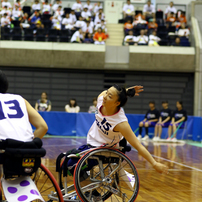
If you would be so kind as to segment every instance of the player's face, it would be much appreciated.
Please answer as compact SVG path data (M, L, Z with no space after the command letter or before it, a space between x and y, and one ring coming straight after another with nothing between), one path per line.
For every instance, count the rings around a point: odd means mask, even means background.
M70 103L73 107L75 103L75 100L70 100Z
M114 108L112 107L118 107L120 104L119 100L118 102L118 97L117 90L113 87L112 87L108 89L106 93L103 97L103 106Z
M41 99L43 99L43 100L47 98L46 94L44 93L41 94Z
M151 109L155 108L155 105L153 103L149 103L149 108Z
M182 107L182 106L178 101L176 104L177 109L181 109Z
M163 103L162 106L165 110L166 109L168 108L168 103Z

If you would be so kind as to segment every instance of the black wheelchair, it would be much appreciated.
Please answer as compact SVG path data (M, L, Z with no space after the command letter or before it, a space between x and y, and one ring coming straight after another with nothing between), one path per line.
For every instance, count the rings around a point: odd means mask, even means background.
M33 141L29 142L24 142L11 139L1 140L0 143L0 168L1 178L8 182L23 176L28 176L32 179L41 195L44 201L49 202L58 201L63 202L63 196L59 186L53 175L51 173L45 166L41 164L41 157L45 156L46 152L42 147L42 140L36 137ZM11 202L6 199L1 183L0 196L0 202L6 201ZM42 201L38 199L33 202ZM15 201L10 201L13 202Z

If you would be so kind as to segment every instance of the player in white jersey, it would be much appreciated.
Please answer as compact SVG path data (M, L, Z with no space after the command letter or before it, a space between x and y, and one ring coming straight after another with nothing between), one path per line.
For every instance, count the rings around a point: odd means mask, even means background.
M9 138L17 140L26 142L27 141L32 141L35 137L42 138L46 133L48 129L47 125L43 119L38 113L29 103L29 102L24 99L19 95L10 94L6 93L8 88L8 81L6 76L0 69L0 139L5 139ZM31 124L37 129L35 130L33 134Z

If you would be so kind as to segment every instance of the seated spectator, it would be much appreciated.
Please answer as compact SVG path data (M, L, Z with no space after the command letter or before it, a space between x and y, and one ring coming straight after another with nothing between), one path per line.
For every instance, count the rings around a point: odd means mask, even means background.
M10 8L9 10L7 6L6 6L1 10L0 15L2 15L3 16L5 12L7 15L7 16L11 17L11 13Z
M177 141L176 136L177 135L176 132L171 140L171 133L176 131L177 127L184 128L185 124L185 123L187 120L187 114L186 110L183 109L183 102L181 101L177 101L176 104L177 109L173 112L172 116L171 123L169 126L168 131L168 136L169 136L167 140L170 141L176 142Z
M35 2L32 6L32 12L39 11L41 10L41 3L40 5L39 0L35 0Z
M177 33L179 37L184 37L188 38L190 34L190 33L189 29L185 27L185 23L182 23L180 29L179 27L178 33Z
M99 8L98 12L95 14L95 19L98 18L98 17L101 13L102 19L105 19L105 15L103 11L103 8Z
M124 41L124 45L137 45L136 41L137 41L136 37L133 35L133 31L131 29L129 32L129 35L125 36Z
M133 25L131 21L131 19L128 19L126 23L125 22L124 27L125 33L128 33L129 30L133 29Z
M4 9L6 5L8 9L12 9L12 6L10 2L7 1L9 0L3 0L2 3L2 8Z
M97 110L97 97L96 97L94 98L93 99L93 105L90 106L88 112L89 113L95 113Z
M83 20L82 16L79 16L79 21L78 19L74 25L74 27L78 29L79 28L83 29L82 30L82 32L85 32L86 28L86 26L87 26L85 21Z
M22 13L19 9L19 5L16 3L15 2L15 6L13 10L12 11L12 15L11 19L14 20L21 21L22 17Z
M149 108L150 108L147 112L145 116L144 120L139 123L139 132L138 139L141 140L141 138L144 142L144 140L148 140L149 139L148 132L148 128L151 127L155 127L155 126L159 119L159 112L155 107L155 102L151 101L149 103ZM142 127L145 127L145 132L146 130L145 136L146 137L142 138Z
M1 19L1 27L10 27L11 21L10 22L10 17L6 15L8 14L6 13L4 13Z
M165 13L167 16L168 18L171 13L172 13L176 14L177 12L176 7L175 9L174 4L171 0L170 4L166 9Z
M101 23L96 25L95 27L95 31L97 31L99 27L100 28L102 29L102 33L103 31L106 35L107 31L106 24L105 20L101 20Z
M92 34L88 33L87 36L86 38L85 36L84 43L94 43L94 41L92 37Z
M84 33L83 33L81 28L73 34L71 38L71 43L82 43L82 42L84 38Z
M145 35L145 30L142 29L140 32L140 34L141 35L137 36L137 40L136 38L138 45L147 45L148 43L148 36Z
M86 5L85 3L84 7L87 7L89 12L90 12L90 13L92 17L93 12L92 14L93 10L93 7L91 3L90 4L90 0L87 0Z
M172 117L171 111L168 107L168 101L163 101L162 104L163 109L160 112L160 116L159 120L156 125L155 128L155 135L153 139L153 141L159 141L161 137L162 131L162 127L168 127L170 125L171 119L171 115Z
M172 11L168 17L167 16L166 23L167 21L166 25L167 23L167 28L171 26L175 26L176 18L174 13Z
M22 5L27 1L25 0L21 0L23 1L17 0L16 1L14 0L15 3L18 4L19 10L22 10Z
M61 4L60 0L56 0L56 2L52 7L53 12L56 12L58 8Z
M180 37L176 37L175 41L172 45L171 43L171 46L181 46L181 42Z
M149 46L159 46L158 42L162 40L157 36L156 31L152 31L154 32L149 36Z
M155 8L152 4L151 6L151 1L149 0L148 1L146 5L144 5L143 11L143 15L144 15L146 20L148 21L150 18L154 18L155 16Z
M150 19L148 25L148 29L150 30L151 29L157 31L158 25L156 22L156 19L154 18L152 19Z
M86 26L85 33L88 34L88 33L93 34L94 31L92 23L90 21L86 21Z
M45 0L44 5L43 3L42 13L45 14L51 14L51 4L49 4L48 0Z
M29 28L30 26L28 16L27 12L26 14L25 12L23 17L22 17L20 25L21 29L25 28Z
M94 42L94 44L98 45L101 44L99 45L104 45L107 38L106 34L103 32L102 31L101 27L100 29L99 27L93 38Z
M130 0L127 0L127 3L124 5L123 10L123 14L124 18L133 16L134 14L135 9L133 5L131 4Z
M35 11L33 15L29 18L31 23L31 27L34 28L44 28L44 25L42 24L40 16L39 11Z
M71 15L69 15L73 25L74 24L75 24L77 20L75 13L74 9L73 11L72 9L70 14Z
M62 20L62 16L64 15L64 11L62 10L62 6L60 5L59 4L58 8L54 14L56 16L57 16L59 21L61 22Z
M95 27L97 24L101 24L102 19L103 21L102 14L100 12L97 19L97 17L95 17L94 23Z
M66 26L65 27L65 29L74 30L74 25L73 27L72 21L69 16L69 14L68 12L65 16L65 18L63 18L62 23L62 25Z
M187 23L187 20L185 14L185 12L181 12L181 13L177 20L178 23L176 27L177 27L177 28L181 26L182 23L184 23L186 27Z
M46 112L51 111L51 101L47 99L47 94L46 92L42 92L41 97L41 99L37 100L36 104L35 105L35 109L38 111L48 111Z
M149 23L145 20L145 16L141 14L143 13L138 13L134 18L133 24L132 24L135 28L142 29L146 29L146 25Z
M76 11L75 12L75 16L76 14L77 18L82 15L81 14L83 7L82 9L82 5L80 1L81 0L76 0L76 1L72 6L72 10Z
M97 2L97 3L94 8L94 15L96 15L99 11L100 8L103 8L101 4L101 2Z
M82 13L81 11L81 17L82 15L83 19L89 21L91 16L91 14L89 10L88 12L88 8L86 5L83 9Z
M51 17L52 21L52 29L54 29L61 30L61 26L60 21L61 23L60 16L59 15L55 15Z
M77 103L76 99L70 99L69 102L69 104L65 106L65 111L69 113L78 113L80 110L80 108L77 104Z

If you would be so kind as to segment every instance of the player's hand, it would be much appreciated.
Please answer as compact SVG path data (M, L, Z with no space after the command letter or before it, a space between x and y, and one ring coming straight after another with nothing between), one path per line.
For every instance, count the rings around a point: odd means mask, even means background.
M135 90L135 96L139 96L139 93L143 91L144 91L143 86L141 86L137 85L139 86L134 86L129 88L129 89L134 88Z
M161 173L168 174L168 167L166 165L156 162L156 163L153 167L157 172Z

